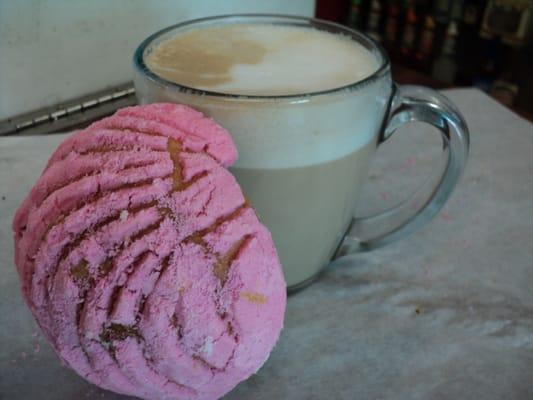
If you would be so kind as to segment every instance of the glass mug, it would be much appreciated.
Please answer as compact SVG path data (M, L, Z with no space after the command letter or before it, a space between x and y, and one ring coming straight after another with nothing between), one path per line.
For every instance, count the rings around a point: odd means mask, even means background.
M239 159L231 169L264 224L270 229L282 263L289 291L296 290L312 282L332 259L355 252L373 249L403 237L432 219L448 199L465 165L469 147L469 133L463 118L455 107L442 95L428 88L413 86L397 86L392 81L389 60L382 47L368 36L335 23L309 18L278 15L227 15L188 21L159 31L142 42L134 54L134 83L140 103L172 102L190 105L215 120L231 133L239 152ZM377 59L379 67L371 76L343 87L298 95L269 96L228 94L192 88L163 79L148 68L144 59L160 42L191 29L243 23L248 24L264 24L312 28L346 36L368 49ZM362 218L354 217L355 205L371 159L378 145L384 141L401 125L414 120L434 125L440 131L443 143L442 161L428 180L409 198L396 207L374 216Z

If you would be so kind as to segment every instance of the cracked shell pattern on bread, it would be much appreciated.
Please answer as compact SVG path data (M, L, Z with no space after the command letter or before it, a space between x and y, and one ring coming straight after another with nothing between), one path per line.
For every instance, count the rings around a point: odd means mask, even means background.
M211 399L220 397L259 369L268 357L280 334L286 302L286 288L280 264L269 231L262 225L227 167L237 159L237 151L228 132L199 112L185 106L163 103L126 108L75 133L63 142L51 157L44 171L16 213L13 223L15 242L15 259L25 299L46 337L62 360L88 381L109 390L146 399Z

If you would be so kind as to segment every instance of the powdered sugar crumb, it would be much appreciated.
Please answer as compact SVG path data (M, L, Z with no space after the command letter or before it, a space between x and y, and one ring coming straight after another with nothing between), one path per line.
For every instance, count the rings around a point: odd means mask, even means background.
M208 355L209 357L212 353L213 349L213 338L210 336L208 336L205 341L203 345L200 350L201 350L201 352Z
M128 211L126 210L122 210L120 214L120 220L123 221L127 220L127 219L129 215Z
M85 334L85 338L89 340L91 340L96 339L96 335L91 331L87 331Z

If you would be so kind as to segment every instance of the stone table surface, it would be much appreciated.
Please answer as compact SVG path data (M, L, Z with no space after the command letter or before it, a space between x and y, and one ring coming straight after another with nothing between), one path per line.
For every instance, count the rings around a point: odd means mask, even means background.
M451 199L436 219L410 237L378 250L345 258L330 266L315 284L289 298L284 331L270 358L260 371L229 394L226 399L460 399L464 400L533 399L533 126L479 91L471 89L445 91L464 114L471 131L471 152L467 169ZM126 397L99 390L62 365L40 333L21 297L13 259L11 222L14 211L40 173L49 155L65 135L0 138L0 400L105 399L122 399ZM438 136L421 124L403 128L381 147L373 164L359 209L363 213L392 205L412 190L430 170L440 152Z

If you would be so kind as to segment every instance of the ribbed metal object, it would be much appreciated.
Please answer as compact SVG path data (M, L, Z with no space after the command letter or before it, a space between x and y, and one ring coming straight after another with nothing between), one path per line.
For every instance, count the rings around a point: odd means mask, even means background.
M15 135L33 135L67 131L85 126L95 120L111 114L120 108L136 104L135 90L132 81L109 89L103 90L52 106L0 120L0 136Z

